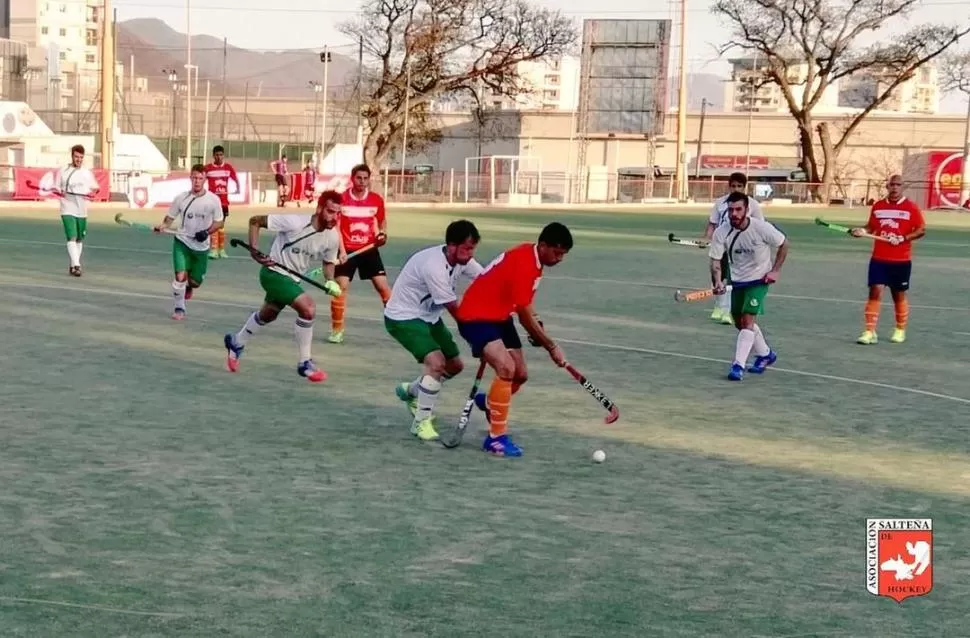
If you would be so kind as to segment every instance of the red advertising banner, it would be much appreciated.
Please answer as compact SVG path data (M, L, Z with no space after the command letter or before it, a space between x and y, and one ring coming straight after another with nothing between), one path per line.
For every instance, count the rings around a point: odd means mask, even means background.
M326 190L335 190L339 192L343 192L350 187L350 175L326 175L317 173L314 183L314 196L316 197ZM290 193L287 201L305 200L304 183L304 176L302 172L289 174Z
M59 169L27 167L13 167L13 173L14 181L13 200L42 201L48 199L57 199L51 191L56 182L56 174ZM109 173L102 169L91 169L100 188L99 193L94 197L94 201L104 202L109 201L111 190Z
M964 204L960 199L962 184L962 178L963 160L962 153L947 151L932 151L927 154L927 168L926 181L929 186L929 190L927 194L926 209L959 207Z
M765 156L750 156L750 158L746 155L700 155L700 164L701 168L712 169L769 169L769 157Z

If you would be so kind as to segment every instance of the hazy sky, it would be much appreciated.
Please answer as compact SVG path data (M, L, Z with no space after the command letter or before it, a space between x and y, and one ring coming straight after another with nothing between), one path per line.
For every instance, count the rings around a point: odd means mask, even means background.
M252 49L319 48L326 44L332 47L343 47L348 54L356 54L356 46L348 42L335 28L336 24L353 16L360 6L359 2L315 0L187 0L191 7L191 32L227 38L232 45ZM710 72L726 76L727 64L717 59L715 47L726 39L722 26L710 12L710 0L695 0L688 3L688 27L687 52L690 72ZM650 1L633 3L628 0L596 0L596 12L586 9L591 3L580 0L539 0L542 4L562 11L580 22L584 18L676 19L677 3L656 2L656 9L624 10L632 4L647 5ZM186 0L114 0L120 20L150 17L160 18L179 31L187 29ZM970 22L970 3L966 0L923 0L913 22Z

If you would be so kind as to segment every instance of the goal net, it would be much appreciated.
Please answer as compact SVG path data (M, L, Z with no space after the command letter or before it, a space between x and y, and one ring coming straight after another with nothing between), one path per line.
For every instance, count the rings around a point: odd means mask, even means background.
M525 205L542 203L542 161L540 157L523 155L485 155L465 158L464 202L507 203L511 205Z

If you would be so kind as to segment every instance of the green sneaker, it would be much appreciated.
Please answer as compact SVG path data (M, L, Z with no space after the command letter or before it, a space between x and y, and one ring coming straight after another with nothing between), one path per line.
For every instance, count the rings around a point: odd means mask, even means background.
M224 248L219 250L219 258L226 259L229 257L229 256L227 252Z
M413 422L410 429L410 433L423 441L430 441L439 439L439 435L435 429L431 419L426 419L416 423Z
M339 344L343 343L344 339L344 335L343 331L339 331L335 332L331 332L328 338L328 342L335 344Z
M870 330L866 330L861 334L857 340L857 344L868 345L872 345L878 343L878 337L875 331Z
M710 316L711 321L721 321L724 316L724 312L719 308L715 307Z
M397 396L401 401L405 402L413 418L416 413L417 407L417 398L410 395L409 390L410 383L402 382L394 389Z
M213 249L209 251L208 255L208 259L217 259L220 257L219 252L218 250Z
M905 342L906 338L906 334L904 329L896 328L893 333L890 339L891 343L901 343Z
M734 322L733 318L730 312L723 312L719 322L724 325L729 325L733 326Z

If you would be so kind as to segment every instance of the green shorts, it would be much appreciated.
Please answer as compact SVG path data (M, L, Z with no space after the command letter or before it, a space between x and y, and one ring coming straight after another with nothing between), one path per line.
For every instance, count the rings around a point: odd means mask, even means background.
M281 307L289 306L299 297L305 293L304 289L289 276L283 275L264 266L260 269L259 278L260 284L265 292L265 302Z
M722 281L726 282L730 282L731 276L730 265L730 261L726 253L721 259L721 267Z
M384 317L386 331L407 350L415 358L417 362L422 363L428 354L440 350L447 360L453 359L459 356L460 351L449 330L440 318L434 325L420 319L403 320L399 321Z
M736 287L732 289L731 298L731 309L732 315L739 316L743 314L760 315L764 313L764 301L769 288L768 284L761 283L747 286L740 288Z
M206 251L196 251L188 247L178 239L174 239L172 255L173 259L173 268L175 273L186 272L190 281L197 285L202 285L207 271L208 259Z
M83 241L86 235L87 218L85 218L68 215L62 215L61 217L66 239L69 241Z

